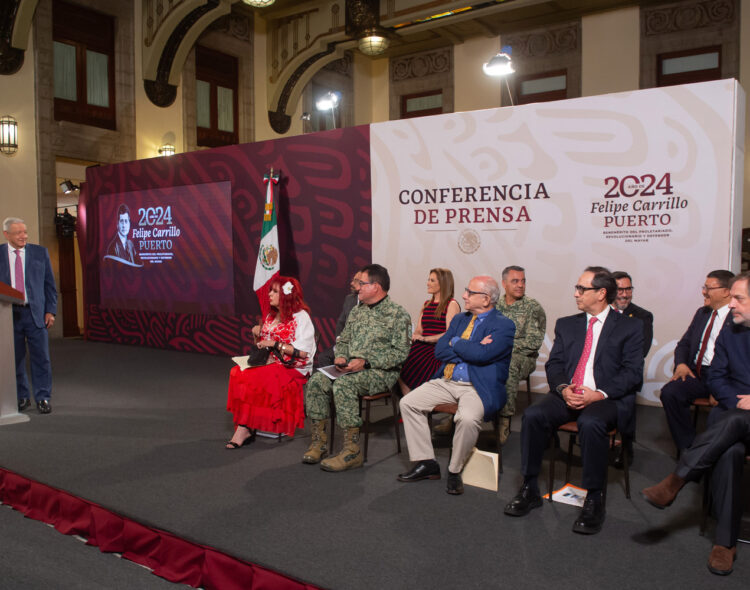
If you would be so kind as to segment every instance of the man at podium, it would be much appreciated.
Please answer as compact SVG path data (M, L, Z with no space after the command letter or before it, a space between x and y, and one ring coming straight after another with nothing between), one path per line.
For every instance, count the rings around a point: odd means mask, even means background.
M31 405L29 385L25 365L26 349L28 344L35 402L40 413L47 414L51 412L50 396L51 392L51 366L49 354L48 331L55 321L57 294L48 251L42 246L27 243L28 238L26 225L22 219L10 217L3 221L3 233L8 243L0 245L0 281L10 285L24 295L24 304L13 305L14 339L18 405L19 413Z

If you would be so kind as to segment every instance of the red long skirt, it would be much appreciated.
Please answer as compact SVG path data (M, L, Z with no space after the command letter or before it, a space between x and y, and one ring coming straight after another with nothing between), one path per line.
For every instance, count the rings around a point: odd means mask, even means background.
M227 408L233 415L235 425L243 425L249 428L293 436L296 428L304 428L304 397L303 388L308 378L295 369L275 363L267 365L243 370L236 366L230 371Z

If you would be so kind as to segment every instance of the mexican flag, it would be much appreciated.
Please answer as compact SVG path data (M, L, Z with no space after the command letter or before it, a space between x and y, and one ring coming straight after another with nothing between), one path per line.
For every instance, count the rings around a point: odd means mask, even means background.
M266 197L260 243L258 251L253 287L260 303L262 318L266 316L269 311L269 305L267 293L269 283L279 275L280 263L279 246L277 224L276 199L274 195L274 188L278 187L279 175L274 173L272 168L270 172L264 175L264 182L266 186Z

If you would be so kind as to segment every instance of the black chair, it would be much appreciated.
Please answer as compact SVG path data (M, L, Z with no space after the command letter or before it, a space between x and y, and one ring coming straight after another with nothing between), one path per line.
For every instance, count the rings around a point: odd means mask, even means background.
M364 462L367 462L369 441L369 437L371 429L370 410L372 403L379 400L384 400L386 406L390 397L393 410L394 429L397 445L397 454L401 453L400 431L399 424L400 413L398 403L398 397L393 390L388 390L377 394L361 396L359 398L359 412L362 413L362 406L364 401L365 409L362 431L364 434L364 447L363 456ZM331 424L329 440L329 448L332 451L334 444L335 422L335 404L331 398L330 408Z
M577 422L571 421L558 426L557 433L564 432L570 434L566 464L566 469L565 482L569 483L572 459L573 447L577 440L578 430ZM551 436L551 452L549 476L548 487L548 501L552 503L552 498L555 476L556 444L557 436ZM629 463L626 459L623 466L626 499L630 499ZM610 439L610 447L614 446L617 429L615 428L607 432ZM606 499L606 488L605 486L604 494Z

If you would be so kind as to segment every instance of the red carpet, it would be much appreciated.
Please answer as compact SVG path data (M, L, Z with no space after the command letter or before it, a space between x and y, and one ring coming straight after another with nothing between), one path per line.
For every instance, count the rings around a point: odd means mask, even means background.
M53 525L60 532L67 535L78 535L87 539L87 544L98 547L103 552L117 552L127 559L151 569L154 574L172 582L213 590L317 590L315 586L299 582L274 571L243 561L209 547L188 541L161 530L146 526L108 510L96 504L4 469L0 468L0 501L15 508L27 517Z

